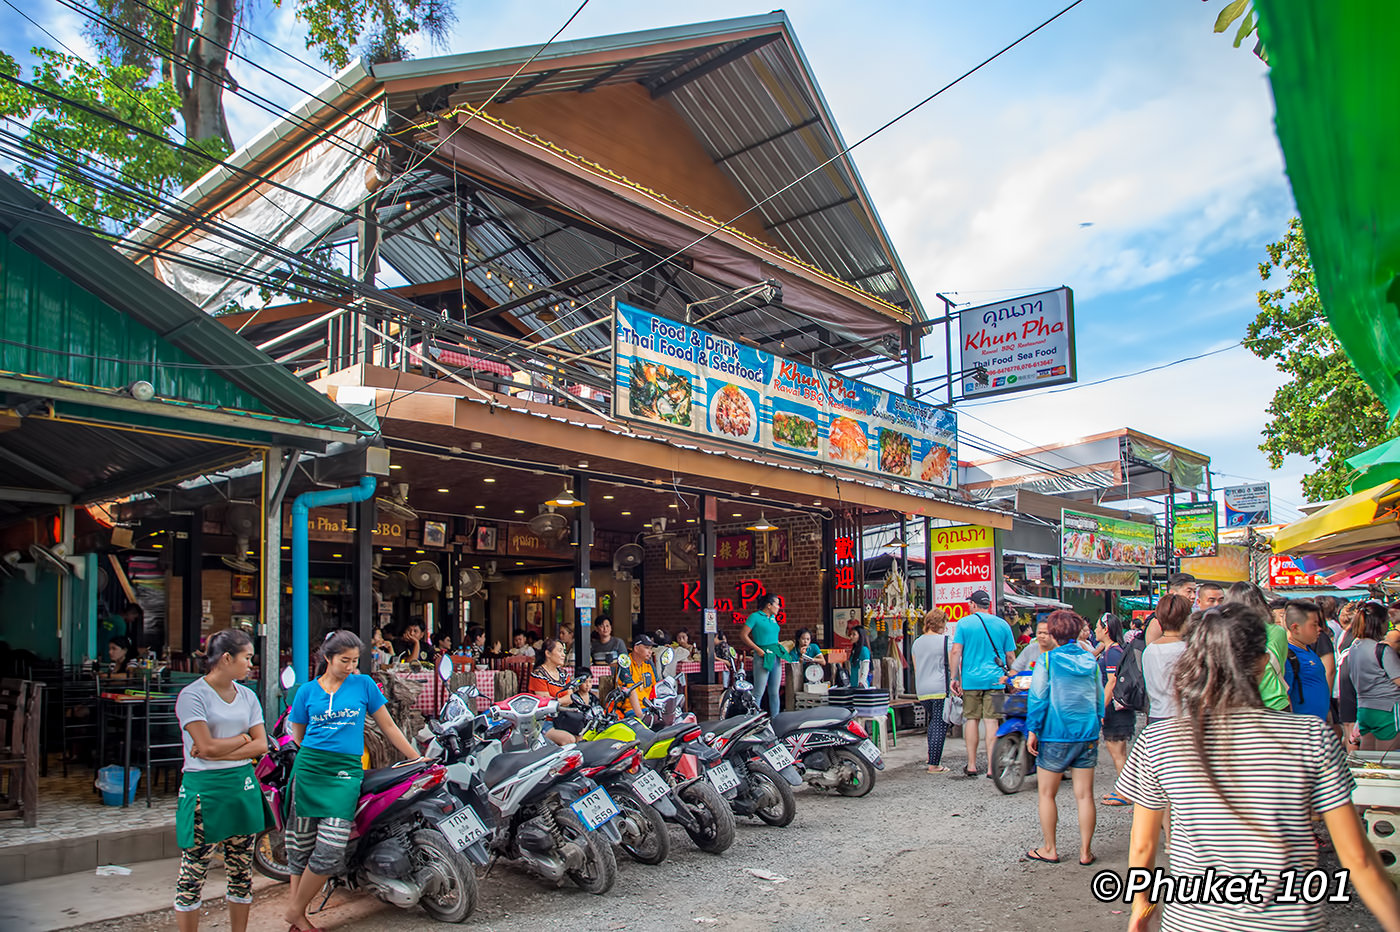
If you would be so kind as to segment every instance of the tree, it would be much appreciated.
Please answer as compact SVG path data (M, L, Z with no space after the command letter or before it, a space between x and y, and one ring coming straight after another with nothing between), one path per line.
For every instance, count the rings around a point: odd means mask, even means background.
M1213 28L1216 33L1226 32L1236 20L1241 20L1233 41L1234 48L1239 48L1244 40L1251 35L1256 35L1256 41L1253 50L1256 55L1267 64L1268 60L1267 52L1261 38L1257 36L1259 22L1255 12L1252 8L1252 0L1229 0L1218 16Z
M1282 276L1281 287L1258 291L1260 312L1248 328L1245 346L1262 359L1271 360L1290 380L1276 391L1267 411L1270 416L1261 446L1273 468L1280 468L1287 454L1304 456L1319 467L1305 475L1301 487L1312 501L1344 496L1351 472L1344 460L1400 433L1400 424L1392 422L1384 406L1357 373L1325 319L1300 219L1292 218L1283 240L1267 245L1268 261L1259 264L1260 280L1275 285L1274 275Z
M404 41L421 31L435 44L445 44L456 21L452 0L294 0L295 18L308 26L306 47L338 70L347 66L355 49L374 62L403 60L409 56ZM286 0L276 0L279 6Z

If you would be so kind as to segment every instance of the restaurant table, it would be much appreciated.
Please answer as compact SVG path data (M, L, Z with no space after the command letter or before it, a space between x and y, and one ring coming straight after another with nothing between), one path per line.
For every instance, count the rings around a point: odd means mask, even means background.
M101 723L99 729L98 769L105 765L105 748L107 729L107 718L109 714L120 714L123 719L123 732L122 757L123 775L121 805L124 809L130 806L130 776L133 716L146 705L142 697L111 693L102 693L99 697Z
M411 671L395 674L402 678L423 684L423 687L415 703L415 709L429 717L436 716L446 698L440 681L434 671ZM479 708L494 701L494 679L495 671L482 667L476 667L474 671L476 686L481 695L477 703ZM483 697L486 701L482 704Z

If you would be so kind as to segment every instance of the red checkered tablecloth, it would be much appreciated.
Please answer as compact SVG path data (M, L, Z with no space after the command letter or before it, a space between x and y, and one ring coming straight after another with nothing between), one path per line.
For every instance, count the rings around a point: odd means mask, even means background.
M440 710L446 698L444 688L434 672L427 671L400 673L403 678L421 683L423 687L415 705L416 709L426 716L435 716ZM476 685L481 695L476 702L478 712L494 701L494 670L479 668L474 671Z
M462 351L445 348L439 345L432 348L437 351L436 356L420 342L412 347L413 351L427 358L433 359L440 364L451 369L464 369L493 374L509 380L514 372L508 364L494 360L485 359Z

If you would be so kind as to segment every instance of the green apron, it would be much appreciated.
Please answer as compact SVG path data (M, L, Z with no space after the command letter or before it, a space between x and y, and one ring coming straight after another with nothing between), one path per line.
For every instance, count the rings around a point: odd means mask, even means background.
M359 757L303 746L297 753L292 772L294 814L300 818L336 818L352 820L356 811L364 771Z
M791 654L779 643L773 644L758 644L759 649L763 652L762 665L765 670L772 670L780 659L785 661L791 659Z
M195 847L194 827L196 806L198 805L203 827L203 844L212 844L234 837L259 834L269 826L262 796L252 761L237 767L183 772L178 796L177 817L177 845L183 849Z

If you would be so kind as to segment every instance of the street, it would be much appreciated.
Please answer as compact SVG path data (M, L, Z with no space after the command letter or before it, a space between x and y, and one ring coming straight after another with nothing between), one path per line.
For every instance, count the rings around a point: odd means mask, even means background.
M1024 851L1040 844L1033 780L1018 795L1002 796L990 781L924 773L924 735L910 732L891 753L872 793L862 800L820 796L807 789L798 790L799 810L793 825L780 830L742 819L735 846L719 857L701 854L676 830L670 860L655 868L620 860L619 881L609 894L596 898L568 886L555 890L500 864L481 882L479 907L466 925L495 930L573 929L604 930L876 928L881 930L986 929L1122 930L1128 919L1124 904L1100 904L1090 895L1089 880L1099 870L1125 871L1130 818L1129 809L1100 807L1094 849L1099 863L1085 869L1075 863L1077 832L1070 786L1061 787L1060 864L1024 862ZM418 910L400 911L367 898L339 893L325 912L311 915L323 928L339 930L426 930L442 928ZM259 893L249 926L252 932L281 932L282 886ZM172 911L87 927L94 932L165 932L176 929ZM1329 908L1327 930L1379 928L1359 902ZM951 740L944 761L956 774L966 758L962 741ZM206 912L201 929L228 929L222 905ZM1104 791L1113 768L1104 754L1096 776L1096 796ZM788 879L775 883L753 875L750 869Z

